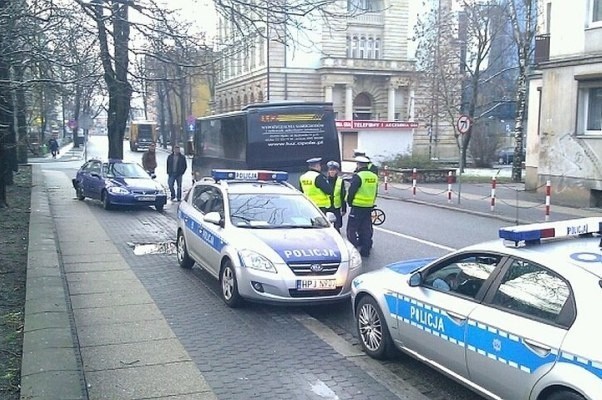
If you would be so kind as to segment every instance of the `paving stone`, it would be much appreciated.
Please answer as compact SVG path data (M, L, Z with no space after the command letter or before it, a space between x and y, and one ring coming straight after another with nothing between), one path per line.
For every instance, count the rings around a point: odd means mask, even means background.
M175 337L169 325L162 319L160 320L131 322L127 322L119 324L95 325L78 327L78 336L81 347L95 346L112 344L141 342L171 338Z
M22 377L20 384L21 387L20 392L21 399L26 400L81 400L88 400L82 389L81 377L79 371L49 371Z
M145 304L153 304L153 301L141 284L136 286L120 292L113 291L109 293L81 294L75 294L71 296L72 309L86 308L103 307L128 305Z
M136 304L134 305L127 305L112 307L89 308L81 309L74 309L73 312L77 328L92 325L117 324L128 322L154 320L163 318L163 316L154 304Z

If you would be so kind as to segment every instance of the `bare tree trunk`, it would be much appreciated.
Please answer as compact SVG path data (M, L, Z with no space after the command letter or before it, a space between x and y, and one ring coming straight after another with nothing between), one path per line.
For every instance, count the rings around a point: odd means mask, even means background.
M8 57L11 44L4 32L0 32L0 207L7 207L6 186L12 184L12 173L17 170L16 157L15 158L16 146L16 137L14 129L14 122L12 93L10 85L11 80L10 71L10 61ZM4 0L0 0L0 14L4 14L10 11L10 1Z
M512 182L520 182L522 179L523 145L524 137L524 118L526 109L527 89L527 84L526 71L523 71L524 67L521 66L518 80L516 100L516 109L514 133L515 146L514 153L512 171Z
M18 85L16 89L15 98L16 103L15 106L17 126L16 128L17 132L17 162L23 164L27 163L27 146L28 140L27 117L26 115L27 107L25 88L23 84L25 67L20 65L13 68Z

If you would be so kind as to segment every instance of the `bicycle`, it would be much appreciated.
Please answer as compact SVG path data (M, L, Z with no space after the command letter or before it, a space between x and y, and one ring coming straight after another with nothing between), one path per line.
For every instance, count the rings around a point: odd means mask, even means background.
M377 226L381 225L385 222L386 218L386 215L383 210L376 207L376 206L372 209L371 214L371 219L372 225Z

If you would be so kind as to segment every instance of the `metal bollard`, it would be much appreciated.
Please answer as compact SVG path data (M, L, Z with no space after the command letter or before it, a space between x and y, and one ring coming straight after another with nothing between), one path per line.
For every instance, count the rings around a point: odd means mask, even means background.
M546 183L546 189L545 208L545 221L549 221L550 213L550 208L551 188L551 182L549 179Z
M452 201L452 184L453 178L452 171L449 171L448 174L448 203L451 203Z
M494 175L492 178L491 186L492 184L491 191L491 211L493 212L495 208L495 200L496 182L496 178Z
M414 168L412 174L412 191L414 198L416 195L416 186L417 174L417 170L418 169Z
M384 168L384 186L385 192L388 192L388 166L385 165Z

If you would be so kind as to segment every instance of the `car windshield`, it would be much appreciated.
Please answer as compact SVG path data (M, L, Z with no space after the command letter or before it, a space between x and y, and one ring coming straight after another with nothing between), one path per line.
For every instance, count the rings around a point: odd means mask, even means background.
M280 194L229 194L230 216L232 223L237 226L244 228L267 229L292 228L324 228L330 226L327 220L304 196L297 194L286 195Z
M104 163L103 166L103 171L106 176L110 178L149 178L149 176L144 169L137 164L133 163Z

